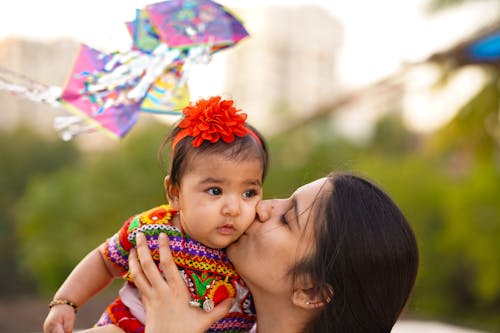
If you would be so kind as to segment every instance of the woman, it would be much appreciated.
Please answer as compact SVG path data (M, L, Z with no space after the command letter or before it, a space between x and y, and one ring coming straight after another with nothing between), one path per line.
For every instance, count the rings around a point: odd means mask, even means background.
M289 199L262 201L257 208L258 218L241 238L227 249L227 254L253 294L257 316L256 333L292 332L384 332L389 333L404 308L415 282L418 264L418 252L415 237L405 218L394 202L380 189L365 179L349 174L333 174L300 187ZM211 314L189 307L190 297L172 260L164 236L160 241L163 276L156 270L142 235L137 238L138 250L130 258L131 269L146 307L146 333L185 332L204 332L210 324L225 314L231 306L231 300L223 301Z

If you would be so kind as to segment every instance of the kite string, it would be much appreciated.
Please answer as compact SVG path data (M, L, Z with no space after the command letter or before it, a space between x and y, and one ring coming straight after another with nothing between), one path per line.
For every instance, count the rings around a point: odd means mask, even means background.
M54 107L61 107L59 100L63 90L59 87L46 85L42 83L33 80L21 74L13 72L7 69L0 67L0 89L34 102L40 103L40 102L49 104ZM68 141L79 134L91 132L96 130L95 124L85 122L80 116L72 115L66 115L64 116L58 116L54 118L53 126L63 140Z
M28 78L25 76L0 67L0 89L35 102L44 102L57 107L60 105L59 100L62 90L60 87L46 85Z

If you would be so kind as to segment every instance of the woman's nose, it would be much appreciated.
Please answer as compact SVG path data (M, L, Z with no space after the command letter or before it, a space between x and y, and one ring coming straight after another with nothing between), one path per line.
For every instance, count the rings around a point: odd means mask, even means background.
M258 203L256 207L256 213L257 217L260 222L265 222L269 220L273 215L273 213L276 213L286 200L282 199L272 199L268 200L263 200Z

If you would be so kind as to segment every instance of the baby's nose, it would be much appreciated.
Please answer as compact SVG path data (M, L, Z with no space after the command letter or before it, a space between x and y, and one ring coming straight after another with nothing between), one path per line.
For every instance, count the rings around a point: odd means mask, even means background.
M240 203L238 199L238 198L227 197L222 208L222 214L226 216L237 216L240 212Z

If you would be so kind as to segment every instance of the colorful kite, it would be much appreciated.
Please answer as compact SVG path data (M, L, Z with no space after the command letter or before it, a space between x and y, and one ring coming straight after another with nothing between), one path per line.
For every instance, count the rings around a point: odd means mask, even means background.
M63 89L42 90L37 86L35 93L27 88L28 93L24 93L18 84L2 84L2 78L0 74L0 89L13 91L26 98L38 101L50 101L63 107L74 114L55 118L54 127L66 141L76 135L96 129L100 129L114 137L121 138L135 125L140 111L161 114L181 114L180 110L189 102L188 76L193 64L207 64L214 52L233 46L248 35L241 21L219 4L210 0L170 0L148 5L142 9L137 9L134 21L125 23L132 39L131 49L125 52L104 53L82 44Z
M236 43L246 36L247 32L241 23L221 5L209 0L188 1L180 0L172 0L148 5L145 10L148 12L151 23L155 27L160 40L171 47L178 47L189 48L197 45L210 44L214 50L230 46Z

